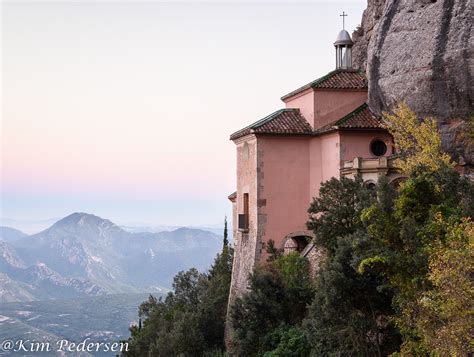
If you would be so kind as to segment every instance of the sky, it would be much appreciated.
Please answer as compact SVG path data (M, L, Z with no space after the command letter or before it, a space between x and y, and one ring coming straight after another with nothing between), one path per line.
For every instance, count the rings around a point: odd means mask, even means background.
M74 212L92 213L120 224L202 225L217 224L232 213L227 196L235 190L235 146L229 139L230 134L284 106L279 97L333 70L335 66L333 42L343 25L339 14L346 11L346 28L350 33L359 23L367 1L306 1L302 2L242 1L199 2L77 1L27 2L22 0L1 3L1 196L0 217L18 220L41 220L63 217Z

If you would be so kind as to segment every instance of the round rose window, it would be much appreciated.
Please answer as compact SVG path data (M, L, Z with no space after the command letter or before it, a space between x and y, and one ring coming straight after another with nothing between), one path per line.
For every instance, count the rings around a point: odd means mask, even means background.
M376 156L383 156L387 151L387 147L385 143L381 140L375 140L371 143L370 148L371 152Z

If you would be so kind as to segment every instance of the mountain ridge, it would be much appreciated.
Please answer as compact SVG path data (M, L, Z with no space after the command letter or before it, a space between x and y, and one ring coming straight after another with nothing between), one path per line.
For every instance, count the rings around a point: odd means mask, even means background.
M22 293L18 300L13 300L14 292L0 287L0 302L11 301L25 301L24 295L32 294L32 300L77 297L122 293L136 293L153 291L164 292L171 286L172 278L177 272L194 266L202 270L207 269L221 247L221 237L205 230L182 227L172 231L154 233L140 232L128 232L109 220L85 212L75 212L59 220L45 230L32 235L26 235L11 242L4 242L0 234L0 272L13 282L22 286L28 293Z

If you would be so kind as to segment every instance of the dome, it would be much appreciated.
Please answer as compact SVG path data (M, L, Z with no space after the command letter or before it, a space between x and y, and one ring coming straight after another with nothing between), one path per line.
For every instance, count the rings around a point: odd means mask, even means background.
M349 33L345 30L341 30L338 35L336 40L334 44L335 46L342 45L353 45L353 42Z

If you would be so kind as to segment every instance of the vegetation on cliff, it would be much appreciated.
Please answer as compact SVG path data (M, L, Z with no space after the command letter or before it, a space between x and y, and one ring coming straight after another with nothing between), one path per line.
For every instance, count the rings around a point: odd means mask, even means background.
M309 210L311 217L308 226L314 229L317 238L315 244L325 252L326 257L316 278L315 296L309 308L304 326L314 354L319 355L339 354L344 355L386 355L395 350L399 342L399 335L388 319L393 312L390 302L393 297L393 290L378 273L361 274L357 268L373 248L364 223L361 218L364 211L376 203L375 193L368 189L360 178L353 180L344 178L340 180L333 179L322 185L320 197L314 200Z
M298 355L306 355L309 351L309 346L301 326L303 320L306 314L306 307L311 301L314 293L309 273L308 262L296 252L292 254L271 256L267 265L256 268L250 279L249 292L241 298L237 298L231 310L231 317L233 332L233 341L235 345L232 352L239 356L252 356L263 355L267 356Z

